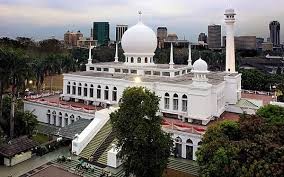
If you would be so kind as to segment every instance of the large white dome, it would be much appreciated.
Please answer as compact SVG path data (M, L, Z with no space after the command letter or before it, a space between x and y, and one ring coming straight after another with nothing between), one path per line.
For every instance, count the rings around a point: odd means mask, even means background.
M127 30L122 37L121 42L122 47L125 53L132 54L152 54L155 52L157 45L157 38L155 32L150 28L142 23L143 22L138 22L138 23Z

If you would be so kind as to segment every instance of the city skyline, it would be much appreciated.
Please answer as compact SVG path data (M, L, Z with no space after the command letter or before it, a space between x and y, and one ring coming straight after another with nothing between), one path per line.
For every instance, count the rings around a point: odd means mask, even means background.
M151 1L135 2L128 0L107 0L103 1L95 0L86 0L80 1L80 4L64 0L60 1L48 0L41 0L37 1L27 0L0 0L0 28L0 37L8 36L13 38L19 36L26 36L38 40L55 36L56 38L63 39L63 35L67 30L74 31L81 30L84 36L89 36L93 21L110 21L110 39L115 40L115 26L118 24L127 24L130 26L134 25L138 19L138 10L142 11L142 18L145 24L149 25L155 32L158 26L166 26L168 29L168 33L177 33L180 39L185 38L193 42L197 41L198 36L201 31L207 33L207 26L210 24L220 24L224 27L223 18L224 9L230 7L234 7L236 11L238 22L236 25L236 35L253 35L265 38L269 37L269 25L270 21L276 20L283 24L284 22L284 13L281 9L284 3L274 0L259 3L257 0L252 0L248 2L244 0L221 0L217 1L203 0L197 2L192 0L168 1L157 0ZM281 40L281 44L284 40L284 34L280 30ZM271 8L270 12L264 12ZM221 33L224 35L224 28Z

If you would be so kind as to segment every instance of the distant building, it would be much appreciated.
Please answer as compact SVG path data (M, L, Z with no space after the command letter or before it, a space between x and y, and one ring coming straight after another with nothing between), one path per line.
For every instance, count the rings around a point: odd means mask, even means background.
M235 44L235 48L238 50L256 50L256 36L235 36L235 40L234 38ZM226 36L223 36L223 45L225 48L226 44Z
M200 33L198 38L198 42L199 42L202 43L200 42L207 43L207 35L204 33Z
M96 46L98 45L96 40L93 40L93 37L80 37L78 41L77 42L77 47L82 48L89 48L90 43L92 46Z
M167 28L165 27L158 27L157 30L157 34L158 48L164 48L164 41L166 40L167 36Z
M264 38L256 38L256 48L257 50L261 50L262 46L262 43L264 43Z
M272 23L271 21L269 25L270 33L270 42L274 43L273 44L273 46L279 46L280 44L280 23L277 21L272 21Z
M128 28L128 25L117 25L116 28L116 40L117 42L121 41L121 39L124 33Z
M93 25L93 39L98 41L98 45L108 45L109 39L110 41L109 34L109 22L94 22Z
M64 42L65 46L70 47L75 47L77 46L77 42L82 36L83 38L83 34L79 31L75 32L71 32L68 30L64 35Z
M168 35L166 39L166 41L172 41L173 42L178 40L178 38L177 34L173 33L172 33L168 34Z
M208 48L211 49L220 49L221 47L221 25L209 25L208 28Z
M262 43L262 51L273 51L273 43L269 42L266 42Z

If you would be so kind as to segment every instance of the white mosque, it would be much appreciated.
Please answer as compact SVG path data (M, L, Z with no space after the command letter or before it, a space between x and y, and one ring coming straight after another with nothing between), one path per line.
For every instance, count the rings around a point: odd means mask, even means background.
M206 62L200 58L192 64L191 55L191 47L189 47L188 65L175 65L173 56L174 50L171 44L170 60L169 64L155 64L153 58L157 45L157 38L155 32L141 21L141 17L138 23L127 30L122 37L121 43L125 57L125 61L121 63L118 59L117 44L114 62L98 63L92 63L91 53L92 45L90 48L88 63L86 65L86 71L64 74L63 85L63 92L60 96L60 101L54 101L54 95L51 100L47 97L28 100L25 101L25 110L33 111L35 115L37 115L40 122L54 125L58 127L63 127L71 125L78 120L85 119L91 120L81 133L76 134L72 142L72 152L77 155L90 161L94 160L95 149L97 151L112 132L103 130L109 128L109 114L119 108L118 104L123 92L125 88L133 86L142 86L147 88L156 93L160 98L160 113L164 119L162 126L164 131L172 133L175 141L176 152L178 157L194 160L196 159L195 153L200 143L208 124L222 115L226 111L240 113L239 101L241 100L241 75L235 71L234 26L236 12L232 9L225 10L225 22L227 29L226 71L222 72L210 72ZM110 141L104 153L105 157L104 161L106 165L117 169L121 162L116 158L117 150L112 148L114 141ZM98 146L94 142L102 136L106 132ZM98 162L103 161L101 157L97 157Z

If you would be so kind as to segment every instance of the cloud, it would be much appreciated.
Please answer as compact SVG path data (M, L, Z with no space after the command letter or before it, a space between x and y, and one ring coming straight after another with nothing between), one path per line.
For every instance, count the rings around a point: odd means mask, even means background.
M2 30L0 30L0 36L7 33L3 32L3 29L12 31L8 34L16 33L20 35L22 30L26 34L43 33L34 36L46 36L46 33L52 33L52 29L56 30L57 37L63 38L63 33L69 28L79 29L88 33L93 21L109 21L111 25L111 37L114 38L114 26L117 24L129 24L130 26L136 23L138 18L137 11L141 10L143 13L143 22L154 28L160 25L167 26L170 32L175 32L182 38L183 34L192 41L196 41L199 32L207 32L207 25L212 23L223 24L223 17L224 9L230 7L234 7L237 13L237 34L244 35L254 35L268 37L268 25L270 21L277 20L284 25L284 12L282 8L284 5L284 1L274 0L265 1L253 0L182 0L144 0L142 1L134 0L44 0L0 0L0 22ZM59 34L60 29L63 31ZM17 29L11 29L12 27Z

